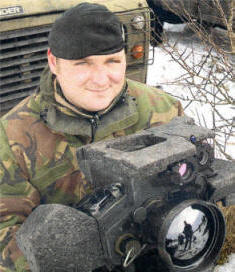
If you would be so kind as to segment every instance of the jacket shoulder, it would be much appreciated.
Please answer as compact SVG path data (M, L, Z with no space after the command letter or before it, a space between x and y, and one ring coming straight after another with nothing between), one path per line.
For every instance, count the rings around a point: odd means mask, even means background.
M143 83L128 79L127 81L129 94L137 99L138 103L138 104L142 104L146 107L147 106L151 107L154 111L161 113L167 112L169 111L171 107L178 107L179 101L173 97L162 90L157 88L155 88Z
M155 88L143 83L128 79L127 81L128 87L128 91L129 95L134 96L136 99L137 108L140 116L141 123L145 123L148 118L148 126L157 125L164 124L162 123L167 123L173 119L174 117L183 115L183 110L180 102L176 99L162 90L157 88Z

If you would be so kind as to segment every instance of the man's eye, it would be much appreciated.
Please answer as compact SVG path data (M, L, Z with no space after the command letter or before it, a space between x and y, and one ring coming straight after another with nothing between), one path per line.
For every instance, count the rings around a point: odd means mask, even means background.
M79 62L75 63L75 66L81 66L87 64L87 62L83 61L85 62Z
M121 63L121 61L117 59L111 59L107 62L112 63Z

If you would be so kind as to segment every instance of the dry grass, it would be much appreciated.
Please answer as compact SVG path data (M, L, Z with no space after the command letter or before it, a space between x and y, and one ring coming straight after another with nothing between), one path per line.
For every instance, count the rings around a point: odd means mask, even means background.
M222 264L228 261L228 257L231 253L235 253L235 206L226 207L222 207L222 206L220 203L219 206L223 213L225 217L226 223L226 233L227 231L225 242L221 252L220 257L218 261L218 264Z

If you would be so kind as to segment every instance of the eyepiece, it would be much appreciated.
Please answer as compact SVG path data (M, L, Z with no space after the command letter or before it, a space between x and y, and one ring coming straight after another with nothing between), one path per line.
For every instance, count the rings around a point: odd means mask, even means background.
M199 166L199 170L201 171L211 166L211 165L214 160L214 150L212 146L207 143L202 143L199 145L197 145L197 152L196 156L198 161Z

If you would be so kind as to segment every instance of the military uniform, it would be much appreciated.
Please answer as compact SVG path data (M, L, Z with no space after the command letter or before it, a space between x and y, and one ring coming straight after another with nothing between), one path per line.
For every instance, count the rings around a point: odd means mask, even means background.
M76 159L75 151L79 146L93 142L131 134L154 125L158 125L168 122L173 118L183 114L182 108L179 102L162 91L131 80L127 80L120 94L105 111L92 113L76 108L65 99L55 78L46 68L42 75L39 90L33 95L24 100L1 119L0 128L1 132L0 141L0 194L1 199L0 210L1 217L0 224L1 254L0 271L26 271L26 261L16 244L14 234L33 209L40 204L57 203L68 205L76 203L85 195L92 192L93 188L86 180L79 168L79 163Z

